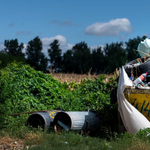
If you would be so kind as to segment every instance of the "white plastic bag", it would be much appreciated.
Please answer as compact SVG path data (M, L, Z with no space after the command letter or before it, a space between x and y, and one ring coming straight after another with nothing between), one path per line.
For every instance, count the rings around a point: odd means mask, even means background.
M148 56L150 52L150 39L146 38L145 40L140 42L137 49L141 57L146 56Z

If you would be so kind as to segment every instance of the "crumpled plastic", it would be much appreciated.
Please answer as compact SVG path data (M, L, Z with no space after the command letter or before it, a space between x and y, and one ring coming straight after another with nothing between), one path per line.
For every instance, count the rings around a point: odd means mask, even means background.
M142 40L138 45L137 49L141 57L146 56L150 56L149 54L150 52L150 39L146 38L143 42Z

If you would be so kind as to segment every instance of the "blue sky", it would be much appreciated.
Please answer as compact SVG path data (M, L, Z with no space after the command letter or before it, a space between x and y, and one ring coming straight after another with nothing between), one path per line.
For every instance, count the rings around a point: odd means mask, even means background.
M48 46L54 39L58 39L60 43L60 48L64 51L71 48L74 45L80 42L84 41L92 48L102 45L105 46L106 43L118 42L123 41L127 41L132 38L145 35L150 37L150 21L149 17L150 7L150 1L148 0L138 1L140 0L123 0L125 1L117 0L55 0L12 0L6 0L1 2L0 13L0 51L3 47L4 40L18 39L19 43L23 42L26 46L29 41L33 39L37 36L42 40L43 44L43 52L46 53Z

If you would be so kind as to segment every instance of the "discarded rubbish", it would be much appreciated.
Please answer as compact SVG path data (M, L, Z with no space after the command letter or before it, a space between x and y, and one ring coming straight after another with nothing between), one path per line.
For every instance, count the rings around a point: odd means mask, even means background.
M39 128L37 127L46 128L50 128L50 127L52 124L56 114L59 112L61 112L61 110L55 110L53 111L38 112L36 112L31 114L28 119L27 121L27 125L31 126L32 127Z
M119 78L117 94L118 104L118 109L120 113L121 118L125 128L130 134L135 133L137 133L139 130L147 128L150 128L150 123L149 121L143 114L147 115L148 118L149 114L149 102L150 96L149 98L150 92L148 89L147 91L142 89L136 89L133 87L133 83L129 78L126 73L123 67L122 68ZM143 102L143 103L140 102L144 101ZM135 93L136 92L138 93ZM141 92L143 93L140 93Z
M57 123L67 131L71 130L69 129L71 128L60 121L58 119Z
M144 55L149 55L150 51L150 39L147 38L143 41L142 41L139 43L137 48L141 57L146 56Z
M59 112L56 114L53 124L54 122L54 128L55 132L60 133L62 129L65 129L66 131L73 130L83 130L92 131L96 130L99 126L100 125L100 121L98 116L95 112L91 111L74 111L76 112L71 111L69 112Z
M150 56L148 57L142 58L138 58L124 65L124 68L128 76L131 77L133 75L135 77L137 77L144 73L149 72L150 70Z
M146 80L146 77L148 73L147 72L142 74L137 78L137 79L133 81L133 84L137 85L137 84L141 83L145 78Z
M142 64L143 63L138 62L138 63L130 65L126 65L126 68L130 68L130 69L138 66Z

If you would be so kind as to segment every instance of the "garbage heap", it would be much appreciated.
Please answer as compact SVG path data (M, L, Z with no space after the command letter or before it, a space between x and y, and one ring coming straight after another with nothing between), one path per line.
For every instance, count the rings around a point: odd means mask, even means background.
M130 62L125 65L124 64L124 68L126 72L129 77L133 82L133 86L136 88L145 89L150 89L150 39L145 39L144 41L139 44L137 50L139 53L141 57L142 58L138 58Z

